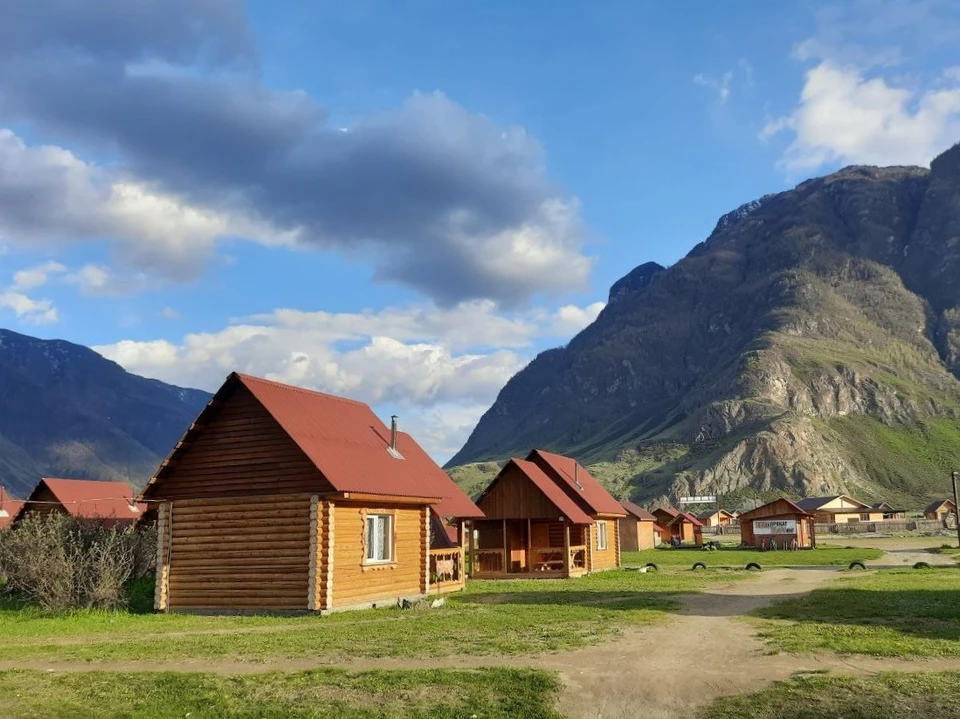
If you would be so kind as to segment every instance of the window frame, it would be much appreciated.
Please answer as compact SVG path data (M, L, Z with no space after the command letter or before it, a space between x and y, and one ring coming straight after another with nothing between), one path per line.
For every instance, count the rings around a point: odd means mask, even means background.
M364 514L364 521L363 530L364 534L363 565L368 566L382 566L396 563L395 539L396 535L395 516L394 512L380 511L369 511ZM373 543L371 535L371 520L382 520L384 527L384 538L383 542L384 558L371 558L370 553Z
M609 547L608 526L608 522L601 520L596 521L597 536L596 547L597 551L607 551Z

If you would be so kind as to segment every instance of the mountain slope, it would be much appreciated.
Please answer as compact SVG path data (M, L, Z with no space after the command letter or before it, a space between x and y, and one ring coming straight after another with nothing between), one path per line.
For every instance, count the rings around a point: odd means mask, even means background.
M0 482L15 494L25 495L41 476L61 476L83 478L128 479L136 483L149 477L209 399L209 394L197 390L183 389L131 374L87 348L63 341L44 341L0 329Z
M609 473L620 478L618 492L642 500L710 491L743 494L784 490L800 494L844 490L901 501L946 491L946 470L960 461L960 152L959 145L933 161L931 169L852 167L748 204L720 219L712 235L673 267L642 265L614 285L607 308L566 347L544 352L509 382L449 466L504 458L536 446L574 454L585 462L614 462ZM916 462L893 461L909 447Z

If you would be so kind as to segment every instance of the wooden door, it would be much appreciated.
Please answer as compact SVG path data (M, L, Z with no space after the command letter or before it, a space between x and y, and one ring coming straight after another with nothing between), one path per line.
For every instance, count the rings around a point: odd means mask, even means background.
M527 550L528 542L526 521L512 521L508 523L507 531L509 560L509 571L512 573L527 572Z

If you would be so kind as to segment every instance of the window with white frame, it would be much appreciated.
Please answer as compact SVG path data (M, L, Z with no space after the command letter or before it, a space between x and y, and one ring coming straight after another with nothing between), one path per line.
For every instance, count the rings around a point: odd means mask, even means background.
M367 535L365 559L367 563L376 563L389 562L393 560L393 516L386 514L368 514L366 518L366 531Z
M597 535L597 550L601 551L606 550L608 546L607 527L607 522L601 521L596 523Z

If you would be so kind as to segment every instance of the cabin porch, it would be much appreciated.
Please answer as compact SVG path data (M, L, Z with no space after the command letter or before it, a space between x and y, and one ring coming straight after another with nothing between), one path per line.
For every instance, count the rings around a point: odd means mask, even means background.
M589 572L589 525L577 525L563 521L536 519L505 519L501 520L474 520L474 532L470 533L471 578L535 577L577 577Z

